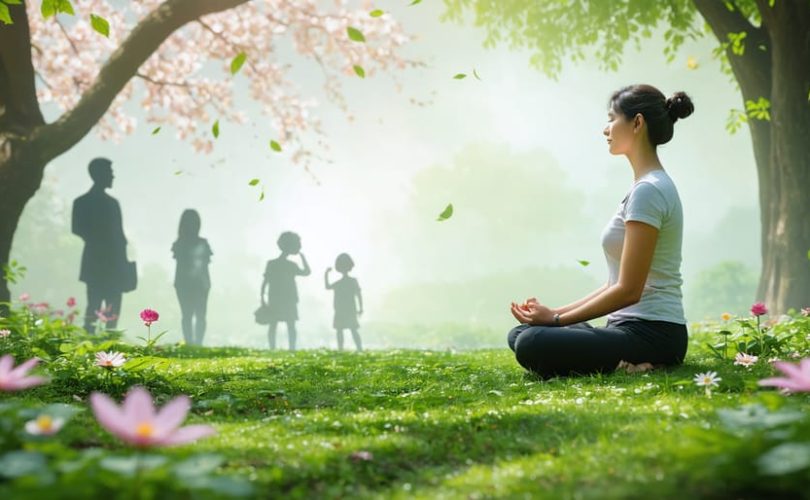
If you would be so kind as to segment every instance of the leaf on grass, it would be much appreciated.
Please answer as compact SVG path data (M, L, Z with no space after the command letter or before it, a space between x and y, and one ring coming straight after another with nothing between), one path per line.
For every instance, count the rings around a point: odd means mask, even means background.
M212 133L216 139L219 135L219 122L220 121L216 120L213 125L212 128Z
M365 42L366 40L362 32L357 29L353 27L348 27L347 32L350 39L356 42Z
M91 13L90 17L91 21L91 25L94 30L105 37L109 38L110 28L108 21L102 17Z
M277 141L273 140L271 140L270 143L270 147L273 151L280 152L282 151L282 147L281 146Z
M230 70L232 75L236 74L241 68L245 62L247 57L246 53L241 52L236 56L235 56L231 62L230 66Z
M453 206L451 202L441 213L437 219L437 221L444 221L450 218L453 214Z

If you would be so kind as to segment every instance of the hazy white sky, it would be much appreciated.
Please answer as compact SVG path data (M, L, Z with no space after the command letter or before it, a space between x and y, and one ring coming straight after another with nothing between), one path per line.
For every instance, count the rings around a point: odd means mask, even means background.
M267 118L255 117L257 126L221 123L221 134L211 155L195 154L189 145L178 140L169 128L152 137L150 125L141 123L135 133L117 144L100 141L93 133L47 168L45 181L67 205L91 186L85 167L94 155L112 158L117 181L110 193L121 201L130 254L142 267L151 263L173 270L170 248L182 209L196 207L202 215L202 234L208 238L215 253L211 276L215 285L254 283L257 297L264 261L278 254L275 241L281 231L291 229L302 235L303 250L313 267L313 276L298 286L328 318L331 298L322 291L322 272L342 250L350 253L357 263L356 273L368 296L370 317L386 289L409 280L415 272L400 261L389 237L398 231L397 225L386 226L390 214L408 218L414 173L438 165L449 165L464 148L483 142L502 145L518 154L540 149L552 157L566 176L545 181L570 185L582 191L584 210L600 226L611 215L633 178L625 158L610 156L602 131L606 122L606 101L613 90L630 83L650 83L668 94L682 89L691 95L697 109L691 117L676 124L674 141L659 150L662 161L679 188L686 219L685 246L704 237L734 207L756 207L756 173L747 130L731 136L724 130L729 108L741 107L737 91L710 55L716 41L710 38L686 44L672 65L665 62L662 36L647 42L640 53L629 48L619 72L601 73L591 61L575 66L567 63L558 82L529 67L529 54L501 47L490 51L481 47L484 33L472 27L439 22L442 5L428 1L412 8L388 1L379 5L403 21L406 31L417 36L407 53L426 62L428 67L397 74L403 90L398 93L390 76L380 75L364 79L345 77L346 98L355 118L352 122L322 98L318 69L308 62L296 61L300 83L324 105L315 110L323 120L332 163L315 163L312 176L266 147L272 135ZM585 270L601 281L605 273L598 233L578 235L575 241L592 241L593 248L563 248L545 265L568 264L572 254L592 257L594 264ZM452 75L475 68L482 79L453 80ZM265 184L266 199L258 202L258 188L247 185L256 176ZM491 193L507 203L523 203L504 193ZM700 68L687 70L686 57L695 56ZM684 275L697 270L698 262L684 262ZM409 98L432 102L424 107L411 104ZM442 205L423 224L434 224ZM543 227L536 228L538 244L542 244ZM573 234L586 228L571 227Z

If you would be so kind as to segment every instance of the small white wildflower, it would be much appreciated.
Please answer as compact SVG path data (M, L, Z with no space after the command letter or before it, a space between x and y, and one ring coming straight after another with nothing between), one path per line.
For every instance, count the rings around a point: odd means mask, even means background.
M734 365L743 366L749 368L753 365L758 361L758 356L750 355L746 353L740 352L735 357Z

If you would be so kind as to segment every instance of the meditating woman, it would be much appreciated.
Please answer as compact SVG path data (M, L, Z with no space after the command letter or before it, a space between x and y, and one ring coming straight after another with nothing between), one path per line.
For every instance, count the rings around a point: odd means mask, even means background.
M544 377L614 371L620 364L628 367L681 364L687 350L687 332L682 303L680 266L683 224L682 206L675 185L663 167L657 153L657 147L671 141L675 121L688 117L694 110L691 98L679 91L667 99L658 89L648 85L632 85L614 92L609 101L608 123L604 130L611 155L626 155L633 172L634 182L602 233L602 244L609 270L608 282L584 298L563 307L551 308L531 297L522 304L511 303L511 313L521 324L508 333L508 344L523 367ZM586 322L605 315L607 319L606 327L594 327Z

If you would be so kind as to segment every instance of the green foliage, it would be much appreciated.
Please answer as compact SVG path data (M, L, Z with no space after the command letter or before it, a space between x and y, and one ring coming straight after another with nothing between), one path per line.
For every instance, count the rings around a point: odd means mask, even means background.
M697 12L691 0L680 0L668 2L627 0L615 2L588 1L574 2L519 0L507 2L494 2L490 0L445 0L447 8L443 18L461 22L467 10L475 14L474 23L486 30L485 46L490 47L503 43L513 48L526 48L532 52L530 63L552 78L558 77L564 60L585 61L585 48L595 48L593 55L602 70L618 70L626 43L640 47L641 41L652 36L653 31L661 22L668 28L663 35L668 43L664 54L670 62L675 58L678 49L687 39L696 39L702 35L695 22Z
M4 280L8 283L17 284L18 280L24 279L27 271L27 268L19 263L17 260L12 259L9 263L3 265L3 270Z
M353 68L355 74L361 78L365 78L365 71L362 67L358 65L354 65Z
M281 152L282 148L280 144L276 141L275 140L271 140L269 144L271 149L276 152Z
M230 72L234 75L239 72L241 68L246 61L248 55L244 52L240 52L237 56L234 57L230 64Z
M385 12L379 9L375 9L369 13L370 17L376 18L381 17L384 13Z
M756 272L741 262L737 261L723 261L701 272L695 279L695 283L689 289L689 295L685 296L690 317L701 318L709 317L717 318L724 312L739 314L747 313L754 300L758 277Z
M73 15L75 14L72 4L70 0L42 0L41 7L41 12L44 18L48 18L57 14L62 13Z
M454 209L452 203L451 203L447 205L447 206L439 215L437 219L437 221L444 221L450 218L453 214Z
M350 40L357 42L365 42L366 40L364 36L361 31L353 27L347 27L347 34Z
M102 17L91 13L90 17L93 30L106 37L109 38L110 28L108 21Z
M719 338L717 342L708 342L707 347L717 359L733 359L737 353L745 353L767 359L772 357L787 358L797 353L810 352L810 340L806 337L810 329L810 319L795 313L791 316L786 317L777 323L772 325L763 324L762 318L738 318L717 333Z
M757 101L748 100L745 102L746 110L748 117L761 120L768 121L770 120L770 115L769 111L770 107L770 100L760 96Z
M219 124L219 120L217 120L213 123L212 128L212 134L214 138L218 138L219 136L220 131Z

